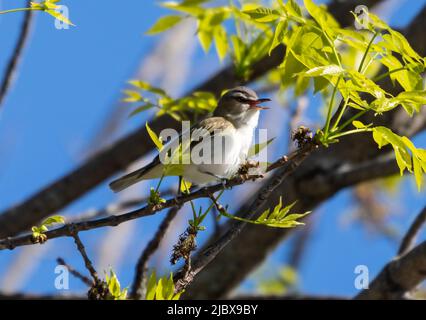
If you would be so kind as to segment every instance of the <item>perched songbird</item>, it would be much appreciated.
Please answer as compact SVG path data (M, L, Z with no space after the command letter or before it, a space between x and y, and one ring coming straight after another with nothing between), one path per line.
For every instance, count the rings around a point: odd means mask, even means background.
M270 99L259 99L256 93L249 88L241 86L230 90L221 97L212 116L203 120L190 128L190 143L188 143L190 150L190 161L182 166L184 179L196 185L203 185L231 178L237 173L242 164L246 162L249 150L253 140L254 130L258 124L259 116L259 111L266 108L260 105L263 102L270 101ZM151 163L140 169L124 176L112 182L110 186L113 191L118 192L142 180L158 178L164 174L165 165L160 161L162 153L158 154ZM178 138L185 137L184 132Z

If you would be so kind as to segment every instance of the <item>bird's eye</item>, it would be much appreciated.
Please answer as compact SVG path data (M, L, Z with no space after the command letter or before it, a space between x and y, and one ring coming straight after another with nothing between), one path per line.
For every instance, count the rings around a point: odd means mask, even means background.
M236 98L238 102L243 103L247 102L246 101L246 99L242 97L238 97Z

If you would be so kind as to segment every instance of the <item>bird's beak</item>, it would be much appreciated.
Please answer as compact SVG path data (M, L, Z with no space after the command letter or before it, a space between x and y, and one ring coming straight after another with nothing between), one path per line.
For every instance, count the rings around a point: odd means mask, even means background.
M261 103L271 101L271 99L266 98L262 98L260 99L254 100L250 102L250 108L252 109L261 110L265 110L269 109L268 107L260 106Z

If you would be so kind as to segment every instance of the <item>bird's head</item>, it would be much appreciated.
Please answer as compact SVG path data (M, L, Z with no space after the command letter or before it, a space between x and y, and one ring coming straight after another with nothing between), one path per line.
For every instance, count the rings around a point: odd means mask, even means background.
M268 108L260 105L260 104L271 100L266 98L259 99L255 91L247 87L239 86L228 91L220 98L218 105L214 112L214 116L221 116L238 126L249 123L252 119L256 119L256 125L258 116L260 110L268 109Z

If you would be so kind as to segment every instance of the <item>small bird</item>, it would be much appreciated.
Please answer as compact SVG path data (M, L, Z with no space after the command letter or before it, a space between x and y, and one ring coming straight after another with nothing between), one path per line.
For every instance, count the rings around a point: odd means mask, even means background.
M270 99L259 99L255 91L246 87L240 86L227 91L220 99L212 116L201 121L190 128L190 162L182 165L183 171L182 177L187 181L200 186L232 178L246 161L253 138L254 130L258 126L259 111L267 108L259 105L264 102L271 101ZM142 180L160 178L164 173L165 165L161 162L163 149L149 164L110 183L110 188L115 192L121 191ZM186 134L181 133L179 139Z

